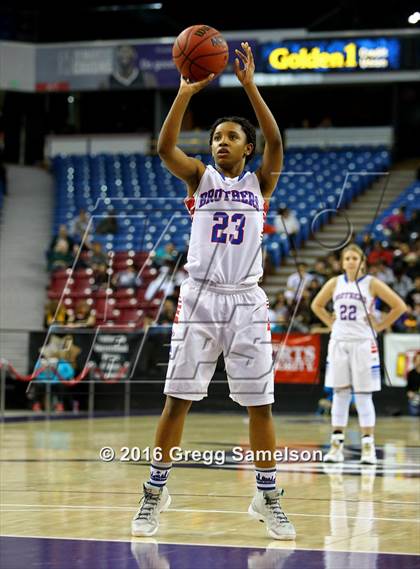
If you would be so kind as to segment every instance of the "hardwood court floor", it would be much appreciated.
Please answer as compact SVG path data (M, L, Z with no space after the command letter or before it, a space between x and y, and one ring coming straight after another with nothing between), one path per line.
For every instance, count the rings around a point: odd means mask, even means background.
M334 560L335 552L417 554L420 548L419 504L420 500L419 474L420 470L419 421L410 417L378 419L376 439L380 461L377 467L360 467L360 444L356 421L352 420L346 439L346 462L342 465L326 465L319 462L279 462L277 483L287 491L281 504L298 531L296 542L275 542L266 534L264 525L247 516L247 509L254 492L255 480L253 468L232 459L232 447L248 448L248 427L246 415L192 413L188 416L182 449L219 450L225 464L177 463L171 472L168 487L172 497L171 509L161 516L161 526L155 540L161 544L189 544L265 548L271 543L277 548L326 552L325 567L340 567ZM136 510L141 482L147 479L149 468L143 451L141 461L121 462L122 447L137 447L142 451L151 446L158 416L133 416L89 419L7 422L0 424L1 496L0 527L2 536L119 541L131 542L130 521ZM312 415L288 416L275 416L279 449L324 450L329 436L329 421ZM113 447L116 459L106 463L98 457L101 447ZM19 540L7 544L19 550ZM344 567L353 566L347 561Z

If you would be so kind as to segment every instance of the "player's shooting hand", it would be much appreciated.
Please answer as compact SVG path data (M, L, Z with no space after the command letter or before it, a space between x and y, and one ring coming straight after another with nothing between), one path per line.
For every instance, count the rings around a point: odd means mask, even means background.
M194 82L181 76L180 81L180 86L179 91L183 93L187 93L193 95L201 90L205 87L214 79L215 75L216 74L212 73L206 78L200 81Z
M241 45L243 51L236 49L235 52L237 56L234 63L234 68L236 75L243 86L248 85L253 82L254 78L255 65L253 56L251 48L247 42L242 42ZM241 62L243 67L241 69Z

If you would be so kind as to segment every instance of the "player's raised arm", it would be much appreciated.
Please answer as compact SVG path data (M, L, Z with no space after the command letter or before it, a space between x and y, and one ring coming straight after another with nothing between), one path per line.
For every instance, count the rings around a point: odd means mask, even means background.
M330 329L335 319L335 315L328 311L325 307L326 305L332 297L337 282L337 278L333 277L324 285L318 293L313 300L311 304L311 309L320 320Z
M260 182L262 193L265 198L269 198L275 189L280 172L282 168L283 160L283 149L282 140L279 128L275 119L269 108L262 97L254 81L254 76L255 66L252 51L247 41L241 44L243 51L236 50L237 57L235 61L235 72L239 80L242 84L252 105L265 140L265 146L263 154L262 163L256 174ZM243 66L241 69L240 60Z
M191 83L181 77L180 87L170 110L164 122L159 135L157 150L159 155L169 170L177 177L187 182L189 195L192 195L197 187L205 168L204 164L200 160L187 156L177 145L178 139L183 118L191 97L207 85L213 79L214 75L210 75L209 77L201 81L195 83Z

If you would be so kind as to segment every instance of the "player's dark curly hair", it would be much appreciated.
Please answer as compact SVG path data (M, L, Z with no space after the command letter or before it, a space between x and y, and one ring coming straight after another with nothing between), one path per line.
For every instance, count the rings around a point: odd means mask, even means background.
M247 156L245 161L247 163L254 157L256 149L256 130L250 121L243 117L233 116L229 116L227 117L222 117L216 120L211 127L209 141L210 147L212 144L214 133L216 129L221 123L228 122L233 122L239 124L245 132L247 140L247 143L251 143L253 145L253 149L251 153Z

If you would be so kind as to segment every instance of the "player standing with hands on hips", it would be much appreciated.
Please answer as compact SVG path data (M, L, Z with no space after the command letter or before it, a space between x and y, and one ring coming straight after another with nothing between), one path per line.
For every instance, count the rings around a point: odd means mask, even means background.
M329 451L324 457L324 461L338 463L343 461L344 432L348 422L350 404L353 390L362 437L361 442L361 464L377 464L374 440L375 414L372 392L381 390L380 365L376 334L390 327L406 310L406 306L402 299L384 283L372 276L366 274L366 260L363 252L356 244L350 244L341 252L341 261L344 274L329 280L314 298L311 307L313 311L331 330L327 360L325 386L333 388L333 400L331 412L332 427L331 446ZM391 308L381 322L377 321L372 313L374 306L375 298L379 298ZM325 307L333 299L333 313L328 312Z
M172 333L171 350L165 386L166 403L158 424L154 447L162 449L162 459L151 463L150 480L143 485L144 494L140 508L132 522L132 533L136 536L149 536L155 534L159 526L159 514L168 508L171 500L166 485L171 467L171 449L180 445L185 419L193 401L204 399L219 356L223 351L231 398L248 409L250 444L252 451L268 451L266 460L255 460L257 491L248 511L254 517L266 523L268 533L274 539L295 540L296 532L281 508L279 499L283 491L276 488L275 435L271 406L274 401L274 384L271 335L268 317L268 303L266 293L257 285L263 274L261 245L264 221L270 197L275 189L283 161L282 141L277 123L254 83L254 61L249 43L241 43L242 51L236 49L235 72L251 103L265 139L265 145L261 165L255 172L245 172L245 165L255 154L256 138L255 128L244 118L232 116L218 119L210 130L210 147L215 166L205 166L200 160L187 156L177 145L182 119L192 96L208 85L214 75L193 84L181 78L179 90L160 132L157 150L167 168L187 185L188 197L185 201L192 218L192 228L186 268L189 276L182 284Z

